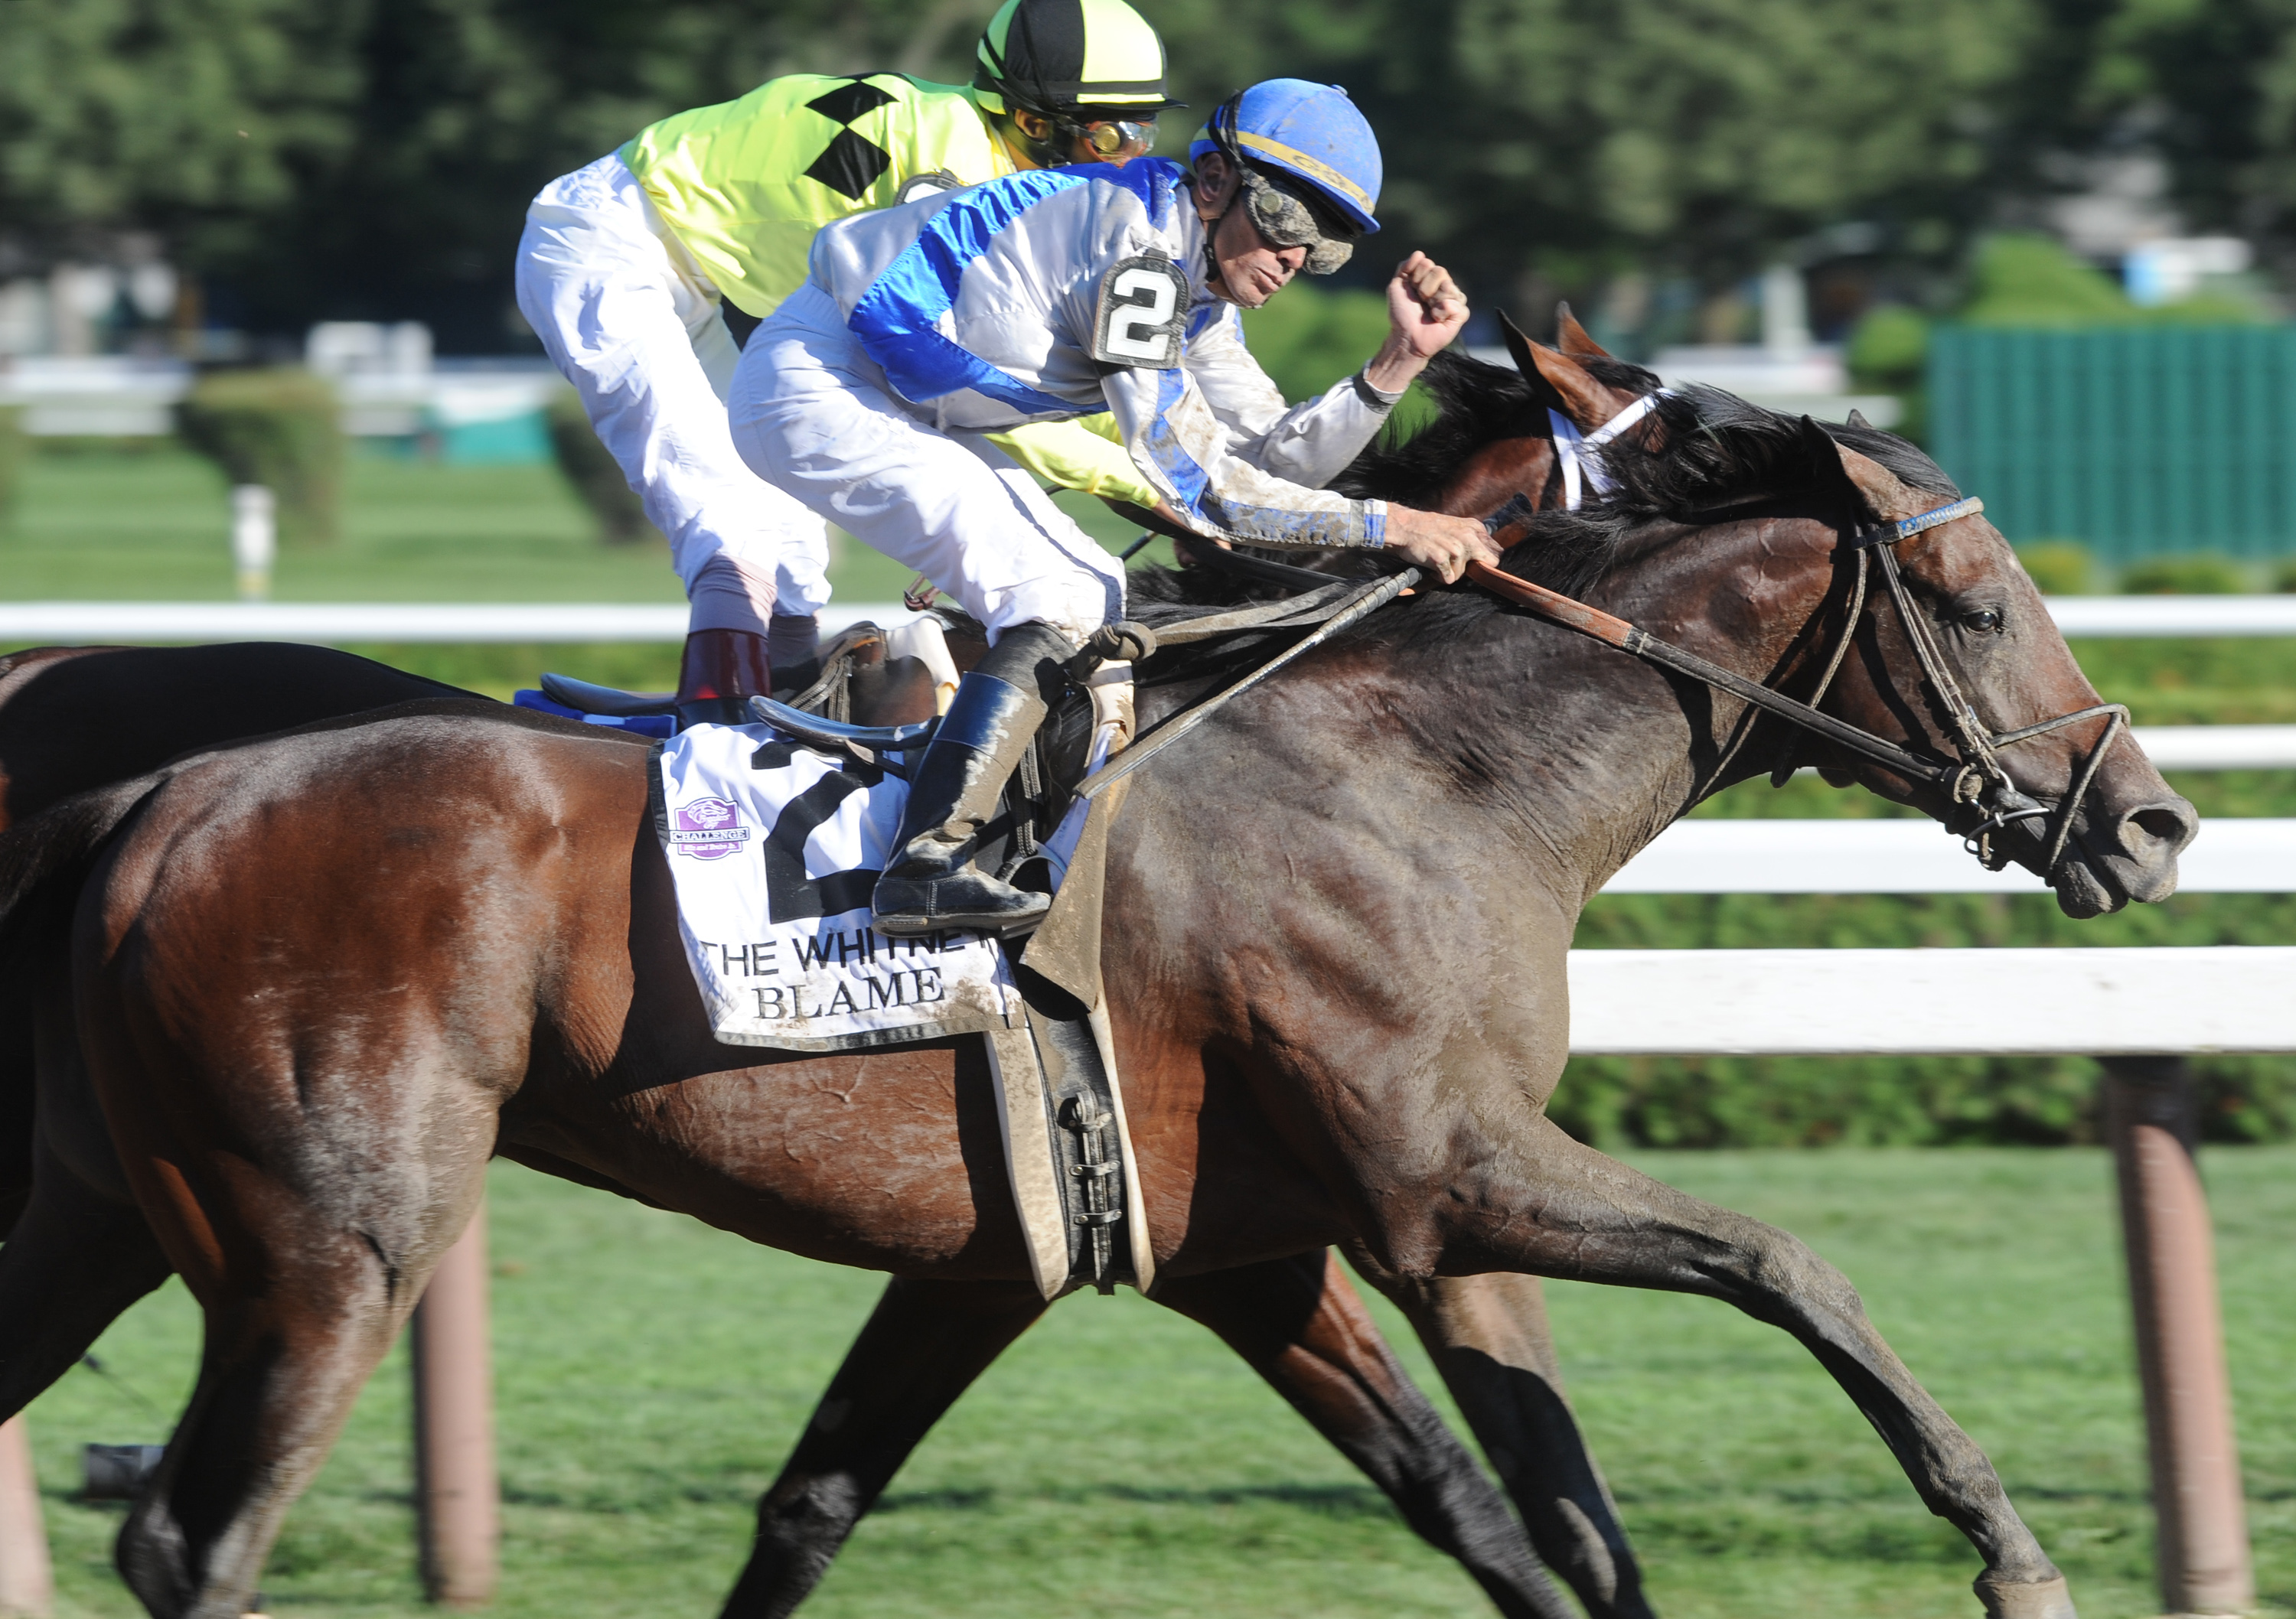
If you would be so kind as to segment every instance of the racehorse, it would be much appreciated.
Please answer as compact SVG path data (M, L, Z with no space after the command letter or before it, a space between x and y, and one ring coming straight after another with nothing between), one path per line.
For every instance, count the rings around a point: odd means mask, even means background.
M69 793L148 769L179 752L398 702L470 695L343 654L293 645L173 650L47 649L0 661L0 825L25 819ZM1507 1614L1562 1612L1489 1487L1394 1361L1343 1278L1319 1252L1224 1276L1183 1279L1159 1296L1218 1331L1388 1492L1432 1543L1460 1557ZM811 1587L845 1533L941 1410L1043 1307L1031 1290L894 1282L824 1400L854 1417L810 1430L768 1501L767 1541L786 1554L759 1611L783 1611ZM1492 1277L1386 1283L1406 1307L1506 1476L1541 1548L1597 1615L1646 1613L1632 1555L1558 1389L1535 1280ZM1436 377L1445 420L1406 451L1367 456L1354 478L1372 493L1406 489L1423 500L1446 480L1468 491L1442 496L1448 510L1495 505L1516 491L1496 471L1515 467L1534 495L1546 487L1547 441L1504 432L1524 417L1524 403L1469 364ZM32 1135L29 1000L37 980L17 970L0 989L0 1040L16 1035L24 1050L0 1049L0 1220L11 1221L30 1192ZM121 1284L51 1320L65 1361L167 1267L152 1260L109 1269ZM106 1157L99 1127L77 1132L81 1160ZM1590 428L1631 392L1599 406Z
M91 867L75 920L72 989L87 1066L135 1201L208 1316L202 1371L175 1444L122 1532L123 1570L155 1614L234 1614L283 1515L476 1198L496 1146L535 1151L758 1240L927 1282L1023 1283L1029 1268L1002 1178L985 1062L964 1043L723 1068L679 949L641 749L562 725L479 713L406 715L237 749L63 804L9 839L0 898L12 905ZM1686 1198L1569 1140L1542 1113L1567 1047L1563 957L1578 909L1613 871L1702 792L1779 763L1787 738L1735 700L1470 590L1431 590L1388 607L1213 716L1136 781L1111 836L1106 951L1112 1012L1159 1271L1177 1280L1339 1244L1379 1272L1414 1279L1499 1271L1710 1294L1795 1334L1866 1413L1927 1502L1980 1551L1987 1610L2017 1619L2071 1613L2061 1576L2007 1501L1991 1466L1889 1351L1842 1278L1788 1235ZM1922 527L1951 484L1908 446L1879 462L1771 414L1694 389L1655 413L1662 452L1609 457L1612 504L1533 522L1509 566L1645 625L1753 683L1825 691L1827 714L1960 772L1914 775L1833 741L1798 740L1803 758L1963 828L1984 813L1993 848L2042 871L2071 915L2166 896L2195 821L2132 745L2097 724L2033 732L1972 805L1959 791L1969 748L2096 705L2000 536L1972 514ZM1898 525L1902 597L1852 593L1847 564L1873 519ZM1188 649L1150 664L1144 711L1152 724L1206 655Z

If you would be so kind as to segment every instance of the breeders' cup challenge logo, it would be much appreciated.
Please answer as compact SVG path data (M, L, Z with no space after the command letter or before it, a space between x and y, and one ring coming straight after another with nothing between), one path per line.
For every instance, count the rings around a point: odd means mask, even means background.
M704 860L719 859L739 852L753 832L742 823L739 806L723 798L704 796L676 809L669 840L677 854Z

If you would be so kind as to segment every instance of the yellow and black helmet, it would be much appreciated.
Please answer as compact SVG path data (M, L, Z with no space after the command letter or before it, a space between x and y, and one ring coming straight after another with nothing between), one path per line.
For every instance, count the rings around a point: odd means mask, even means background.
M1163 44L1152 26L1124 0L1004 0L981 35L973 84L980 104L992 114L1021 110L1069 121L1087 111L1107 118L1152 119L1156 112L1185 105L1168 98Z

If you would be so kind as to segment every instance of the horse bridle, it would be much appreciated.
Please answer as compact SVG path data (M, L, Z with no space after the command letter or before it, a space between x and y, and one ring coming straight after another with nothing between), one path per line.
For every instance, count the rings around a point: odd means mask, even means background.
M1947 666L1910 593L1892 548L1903 539L1983 511L1981 500L1971 496L1909 518L1852 533L1849 544L1857 564L1845 629L1808 702L1789 698L1584 603L1479 561L1468 564L1467 576L1487 589L1639 658L1693 677L1909 779L1938 787L1957 805L1966 805L1978 818L1967 827L1951 827L1989 871L2004 869L2010 855L1994 848L1993 835L2023 822L2040 820L2048 841L2042 872L2052 879L2070 839L2074 816L2110 749L2128 725L2128 710L2120 704L2098 704L2005 732L1988 730ZM1927 693L1945 716L1957 757L1928 757L1817 709L1857 635L1867 593L1869 558L1875 560L1915 655ZM2110 718L2060 805L2050 830L2051 809L2015 787L1998 755L2009 747L2102 715ZM1531 503L1519 494L1485 521L1493 536L1531 518ZM1826 611L1821 601L1811 622Z

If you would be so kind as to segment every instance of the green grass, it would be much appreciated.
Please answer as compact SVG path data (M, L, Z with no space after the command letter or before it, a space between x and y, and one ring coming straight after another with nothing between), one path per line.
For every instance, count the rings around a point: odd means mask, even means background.
M922 1447L828 1576L808 1615L1477 1615L1491 1611L1470 1582L1407 1533L1382 1499L1205 1332L1128 1294L1068 1300L990 1371ZM752 1506L878 1289L879 1279L760 1249L691 1222L496 1165L494 1173L495 1329L506 1530L500 1615L653 1616L713 1612L745 1553ZM1916 1373L1988 1450L2092 1619L2152 1614L2143 1452L2105 1158L2092 1150L1641 1154L1634 1161L1680 1187L1794 1230L1846 1271ZM1864 1422L1797 1345L1713 1302L1559 1283L1549 1291L1571 1393L1645 1561L1660 1612L1677 1618L1971 1619L1972 1554L1920 1504ZM2246 1147L2208 1155L2261 1590L2276 1607L2296 1608L2296 1149ZM422 1612L412 1569L405 1360L395 1353L367 1391L332 1461L294 1514L264 1582L271 1613L375 1619ZM106 1380L76 1370L29 1411L66 1619L136 1613L108 1565L121 1509L72 1500L79 1443L160 1439L164 1426ZM174 1286L129 1313L98 1348L122 1380L172 1413L190 1378L198 1322ZM1382 1321L1424 1386L1435 1386L1414 1342L1382 1302Z
M660 542L606 545L562 478L550 466L446 466L376 455L355 455L348 464L343 537L336 545L283 549L274 575L274 598L283 601L679 601L683 594ZM234 594L227 492L221 472L184 451L156 447L141 453L96 451L33 457L13 525L0 533L0 599L226 600ZM839 537L831 575L837 594L854 601L896 600L912 575L855 541ZM1062 503L1102 540L1126 543L1136 534L1090 497L1062 496Z
M284 549L275 569L273 599L285 601L678 602L683 593L660 541L609 546L557 470L548 466L445 466L375 455L355 455L348 465L343 538L334 546ZM160 445L139 452L102 449L34 456L12 525L0 527L0 600L230 600L235 588L230 556L228 497L221 472L186 452ZM676 683L677 650L673 643L606 645L359 645L351 650L503 699L547 667L625 687L656 690ZM898 601L912 573L845 536L834 538L831 579L837 599L854 603ZM1138 534L1091 497L1062 493L1055 500L1110 550L1119 550ZM1169 544L1160 541L1147 554L1169 561Z

